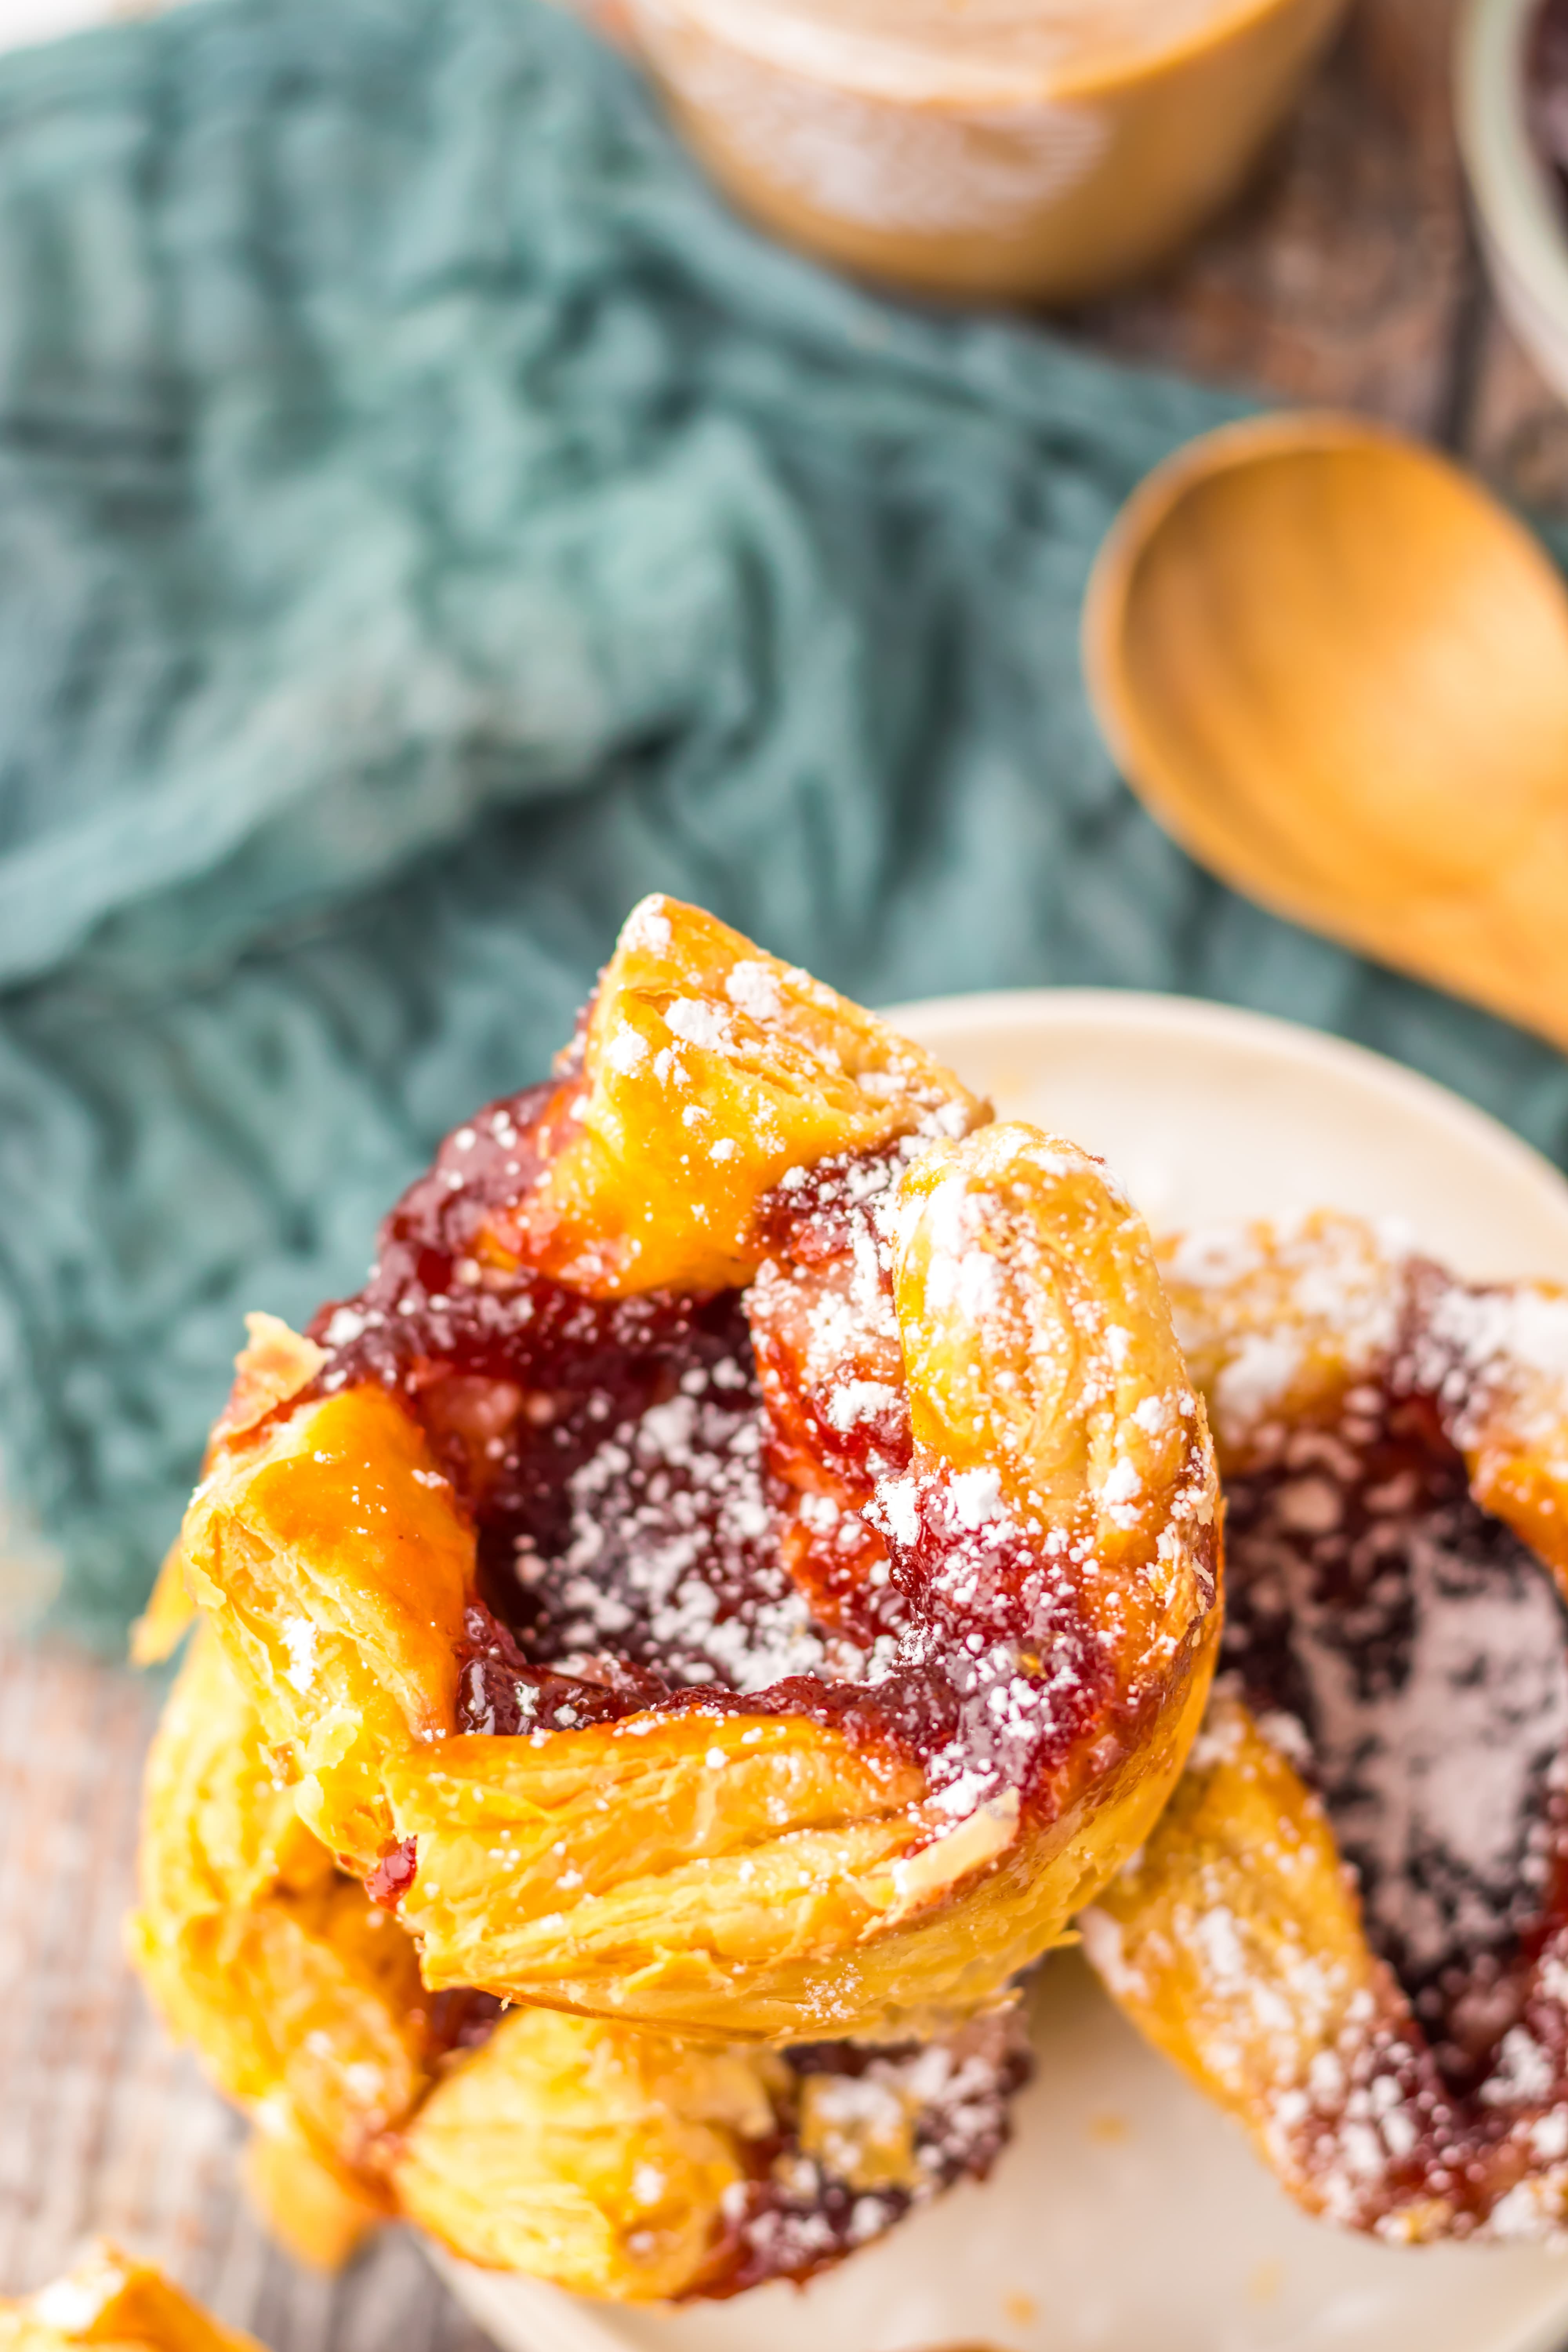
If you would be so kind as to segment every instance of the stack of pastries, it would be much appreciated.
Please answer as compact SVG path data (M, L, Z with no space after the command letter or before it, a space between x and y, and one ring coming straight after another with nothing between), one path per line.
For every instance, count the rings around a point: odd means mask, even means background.
M299 1333L258 1315L139 1645L161 1656L199 1619L148 1768L135 1957L161 2012L252 2118L252 2186L289 2243L331 2263L384 2216L404 2215L465 2259L623 2301L713 2295L823 2269L999 2154L1028 2063L1017 1986L1046 1952L1079 1934L1116 2000L1251 2133L1291 2193L1332 2219L1405 2238L1553 2228L1568 2198L1568 1909L1557 1884L1568 1664L1522 1734L1517 1676L1476 1732L1510 1750L1524 1861L1486 1871L1366 1822L1364 1713L1419 1664L1440 1706L1447 1689L1421 1612L1459 1591L1507 1624L1504 1664L1562 1639L1552 1575L1568 1572L1568 1309L1547 1291L1471 1293L1346 1219L1156 1245L1101 1163L1062 1138L1007 1121L885 1024L692 908L657 898L637 908L551 1081L476 1114L390 1214L366 1288ZM1232 1605L1222 1659L1220 1471L1230 1491Z
M1147 1837L1177 1778L1205 1706L1219 1633L1215 1465L1146 1231L1099 1163L1060 1138L994 1119L952 1075L868 1014L689 907L652 900L637 908L554 1078L459 1128L388 1219L368 1286L300 1334L258 1316L142 1643L166 1648L189 1601L202 1620L149 1766L136 1953L154 2000L255 2120L253 2179L282 2231L330 2260L380 2213L402 2213L462 2256L621 2299L715 2294L820 2269L998 2152L1026 2064L1016 1984Z

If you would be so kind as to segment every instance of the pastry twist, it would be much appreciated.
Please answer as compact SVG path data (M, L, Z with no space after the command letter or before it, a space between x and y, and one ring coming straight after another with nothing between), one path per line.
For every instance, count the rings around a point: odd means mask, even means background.
M537 2275L575 2291L627 2302L737 2290L775 2276L804 2277L881 2233L953 2179L985 2171L1007 2136L1010 2097L1028 2071L1017 2021L1000 2013L927 2048L877 2055L828 2047L784 2057L759 2047L690 2043L616 2023L423 1990L409 1936L331 1860L271 1776L260 1725L210 1633L202 1629L169 1699L147 1771L133 1957L163 2018L254 2120L249 2184L276 2231L310 2262L335 2265L381 2217L405 2217L468 2262Z
M69 2273L28 2296L0 2301L0 2352L69 2352L76 2347L113 2346L117 2352L262 2352L248 2335L224 2328L151 2265L129 2256L105 2240L92 2243Z
M1229 1502L1226 1664L1209 1720L1171 1806L1145 1847L1084 1919L1085 1943L1109 1989L1152 2041L1243 2124L1284 2185L1307 2210L1395 2241L1558 2235L1568 2211L1568 1297L1548 1286L1466 1286L1356 1220L1320 1214L1296 1226L1189 1237L1168 1249L1164 1265L1187 1355L1210 1400Z
M690 908L652 899L634 912L555 1083L493 1107L453 1136L389 1220L367 1290L319 1318L309 1340L259 1321L181 1536L184 1575L257 1708L302 1818L416 1936L425 1982L721 2038L897 2037L991 2001L1145 1836L1171 1789L1202 1709L1217 1636L1214 1461L1143 1226L1097 1161L1058 1138L989 1116L950 1074L872 1017Z

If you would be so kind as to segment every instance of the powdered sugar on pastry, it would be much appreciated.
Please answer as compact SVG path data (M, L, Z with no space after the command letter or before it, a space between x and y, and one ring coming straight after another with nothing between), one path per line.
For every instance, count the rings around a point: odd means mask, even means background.
M659 899L635 911L554 1081L477 1113L393 1212L366 1289L321 1315L320 1377L251 1446L225 1459L186 1527L188 1572L256 1688L325 1843L351 1857L419 1937L427 1981L686 2030L815 2041L826 2031L900 2032L948 1999L971 2009L1059 1935L1070 1906L1139 1834L1172 1781L1202 1703L1217 1638L1215 1478L1205 1423L1176 1346L1146 1230L1099 1161L1063 1139L1007 1124L888 1025L694 909ZM308 1657L295 1621L321 1632Z
M1186 1346L1217 1406L1227 1498L1227 1617L1221 1699L1169 1812L1085 1938L1110 1989L1148 2030L1245 2120L1285 2182L1310 2210L1393 2237L1555 2235L1568 2211L1568 1643L1561 1496L1568 1441L1568 1302L1547 1286L1472 1289L1354 1220L1326 1216L1172 1244L1165 1251Z

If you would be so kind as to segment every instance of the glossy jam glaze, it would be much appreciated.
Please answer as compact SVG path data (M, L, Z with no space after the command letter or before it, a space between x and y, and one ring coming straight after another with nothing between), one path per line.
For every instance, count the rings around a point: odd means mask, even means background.
M703 1707L803 1714L918 1759L934 1790L956 1781L1047 1804L1050 1777L1097 1723L1106 1754L1136 1741L1147 1693L1119 1693L1112 1644L1096 1630L1079 1588L1094 1563L1047 1555L1002 1521L974 1524L956 1514L944 1481L914 1465L891 1308L889 1254L880 1222L910 1147L794 1172L768 1204L763 1231L772 1254L752 1293L591 1299L506 1257L507 1213L536 1175L570 1087L558 1083L495 1104L453 1135L387 1220L365 1290L318 1316L311 1334L329 1352L317 1389L375 1381L399 1394L421 1422L478 1532L480 1587L468 1614L459 1693L463 1728L505 1733L605 1721L634 1711ZM837 1311L851 1337L823 1379L779 1339L795 1308ZM892 1474L900 1496L892 1518L873 1494Z
M1306 2129L1317 2135L1306 2167L1332 2176L1331 2208L1364 2225L1426 2195L1453 2205L1455 2235L1489 2217L1510 2187L1568 2148L1568 1834L1561 1760L1568 1721L1568 1621L1550 1571L1505 1526L1479 1508L1435 1398L1405 1384L1395 1372L1351 1391L1331 1423L1291 1428L1263 1468L1227 1480L1227 1622L1222 1665L1266 1730L1320 1794L1362 1895L1368 1940L1393 1971L1410 2013L1374 2025L1345 2057L1344 2080Z

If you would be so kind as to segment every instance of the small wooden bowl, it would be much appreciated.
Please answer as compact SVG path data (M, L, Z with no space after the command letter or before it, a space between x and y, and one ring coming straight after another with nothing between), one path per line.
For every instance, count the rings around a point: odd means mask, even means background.
M1346 0L1150 0L1150 5L972 6L857 0L627 0L634 34L688 142L723 188L771 231L834 262L891 282L945 296L1072 302L1141 273L1191 235L1235 190L1342 16Z

